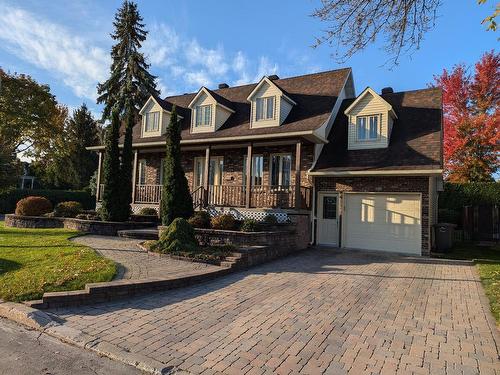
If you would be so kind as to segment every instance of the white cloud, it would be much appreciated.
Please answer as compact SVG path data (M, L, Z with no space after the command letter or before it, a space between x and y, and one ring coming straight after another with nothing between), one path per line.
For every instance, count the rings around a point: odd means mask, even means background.
M83 39L73 35L66 29L56 24L44 20L39 17L18 8L0 4L0 34L1 46L25 61L51 72L69 86L78 97L95 99L97 95L96 90L96 83L104 80L109 66L109 54L102 49L91 45Z
M246 57L242 51L238 51L233 61L232 67L234 71L238 74L238 78L235 82L236 85L241 85L246 84L250 82L250 76L248 72L248 67L249 63Z
M259 64L257 72L255 76L254 77L254 81L259 81L263 76L268 75L277 74L279 69L277 64L275 63L271 63L268 57L262 56L259 60Z
M193 86L199 87L204 86L208 87L212 86L213 82L210 76L207 72L203 70L198 70L200 71L187 72L184 77L185 77L187 83Z
M153 24L143 45L143 50L148 59L151 64L159 67L172 65L176 62L174 57L179 48L180 38L176 32L165 24Z
M204 48L195 40L193 40L186 45L185 54L188 63L193 66L202 66L209 74L217 76L222 76L226 74L229 68L228 64L225 62L225 58L223 49L220 45L216 49Z

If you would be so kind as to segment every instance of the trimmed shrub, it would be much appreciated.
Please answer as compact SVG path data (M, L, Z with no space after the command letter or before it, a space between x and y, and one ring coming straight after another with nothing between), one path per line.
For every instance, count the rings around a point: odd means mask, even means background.
M246 232L256 232L260 230L260 225L256 220L252 219L245 219L242 224L240 228L241 231Z
M216 216L211 219L211 224L212 228L222 230L234 230L236 226L236 222L233 216L229 214L221 214L223 215Z
M198 243L195 237L195 233L192 226L183 218L176 218L167 228L166 232L163 232L156 246L156 250L162 253L186 252L195 252L198 248Z
M138 215L149 216L157 216L158 214L157 210L151 207L144 207L139 210Z
M73 218L75 217L83 211L83 209L82 205L78 202L74 201L68 201L66 202L62 202L56 205L55 209L54 210L54 216L57 217L66 217Z
M448 223L457 224L457 225L461 224L461 212L456 210L450 209L439 209L438 212L438 222L441 223Z
M278 221L276 216L271 214L268 214L264 217L263 222L266 225L274 225L278 224Z
M75 218L85 220L97 221L101 221L101 217L94 211L90 211L84 211L76 216Z
M207 211L196 211L193 216L188 220L189 224L195 228L210 228L211 224L211 218Z
M52 211L53 206L49 200L43 197L35 196L30 196L25 198L24 198L17 202L15 213L16 215L31 216L41 216L48 213Z
M40 190L18 189L11 189L0 192L0 213L11 213L15 211L16 207L16 203L20 200L29 196L38 196L47 198L52 204L54 206L61 202L70 201L75 201L80 202L85 209L95 209L95 197L91 196L88 192L84 191L54 190Z
M464 206L472 205L493 204L500 205L500 183L496 182L487 183L479 182L474 183L445 183L444 187L444 191L439 193L439 209L449 209L461 212Z

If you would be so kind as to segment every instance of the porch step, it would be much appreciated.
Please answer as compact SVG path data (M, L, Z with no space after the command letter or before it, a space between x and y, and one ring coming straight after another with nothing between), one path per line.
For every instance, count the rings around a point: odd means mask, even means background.
M158 230L156 229L136 229L132 230L121 230L117 232L117 236L124 238L138 239L147 240L158 240Z

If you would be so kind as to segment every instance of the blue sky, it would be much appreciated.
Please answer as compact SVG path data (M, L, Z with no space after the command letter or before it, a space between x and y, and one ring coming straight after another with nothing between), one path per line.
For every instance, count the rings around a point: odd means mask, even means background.
M339 66L330 56L333 51L327 45L314 49L310 47L325 25L309 16L320 4L319 0L288 1L268 0L238 1L221 0L189 1L139 1L139 8L150 34L143 49L152 65L151 70L158 77L163 96L195 91L203 84L212 89L221 81L233 85L256 81L264 75L275 74L284 77L349 66L353 68L357 93L368 85L379 91L383 86L391 86L397 91L426 87L435 75L459 62L472 66L485 51L496 48L498 33L486 32L480 21L492 11L495 1L479 6L475 0L445 0L440 10L436 27L427 34L420 50L402 58L398 66L391 68L382 64L387 60L379 42ZM96 115L100 108L95 103L97 82L105 80L109 71L112 23L114 13L121 4L121 0L105 1L92 0L72 1L18 1L0 0L0 66L8 71L30 74L41 83L47 83L60 102L74 108L85 101Z

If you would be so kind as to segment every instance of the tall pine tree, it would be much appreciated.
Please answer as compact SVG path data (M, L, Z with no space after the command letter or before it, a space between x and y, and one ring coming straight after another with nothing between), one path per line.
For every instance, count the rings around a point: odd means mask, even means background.
M86 147L94 145L98 143L98 127L96 122L93 118L85 103L82 106L75 110L68 122L66 133L66 143L69 148L69 155L67 169L68 177L71 182L72 188L77 189L81 189L88 186L94 170L97 168L97 157L96 153L86 149Z
M186 178L181 163L181 153L180 142L181 138L180 127L175 106L172 110L169 124L166 135L166 153L164 163L164 178L161 205L161 217L163 225L169 225L177 217L188 218L193 215L193 203Z
M124 146L122 153L122 161L120 169L121 183L121 190L114 192L121 200L123 206L130 210L132 186L132 162L133 158L132 143L132 130L137 118L139 110L144 104L150 95L160 95L156 87L155 77L148 72L149 66L145 59L143 54L139 51L147 35L136 3L126 0L115 16L114 26L115 30L111 37L118 42L112 48L111 54L112 60L110 78L97 86L99 96L96 102L104 104L103 119L108 119L112 111L116 110L124 122L125 126Z
M120 125L119 115L117 110L112 110L112 120L106 131L105 149L104 153L103 170L103 181L104 187L101 211L102 219L106 221L126 221L128 218L128 211L125 216L120 193L121 184L120 173L120 155L118 146L118 142Z

